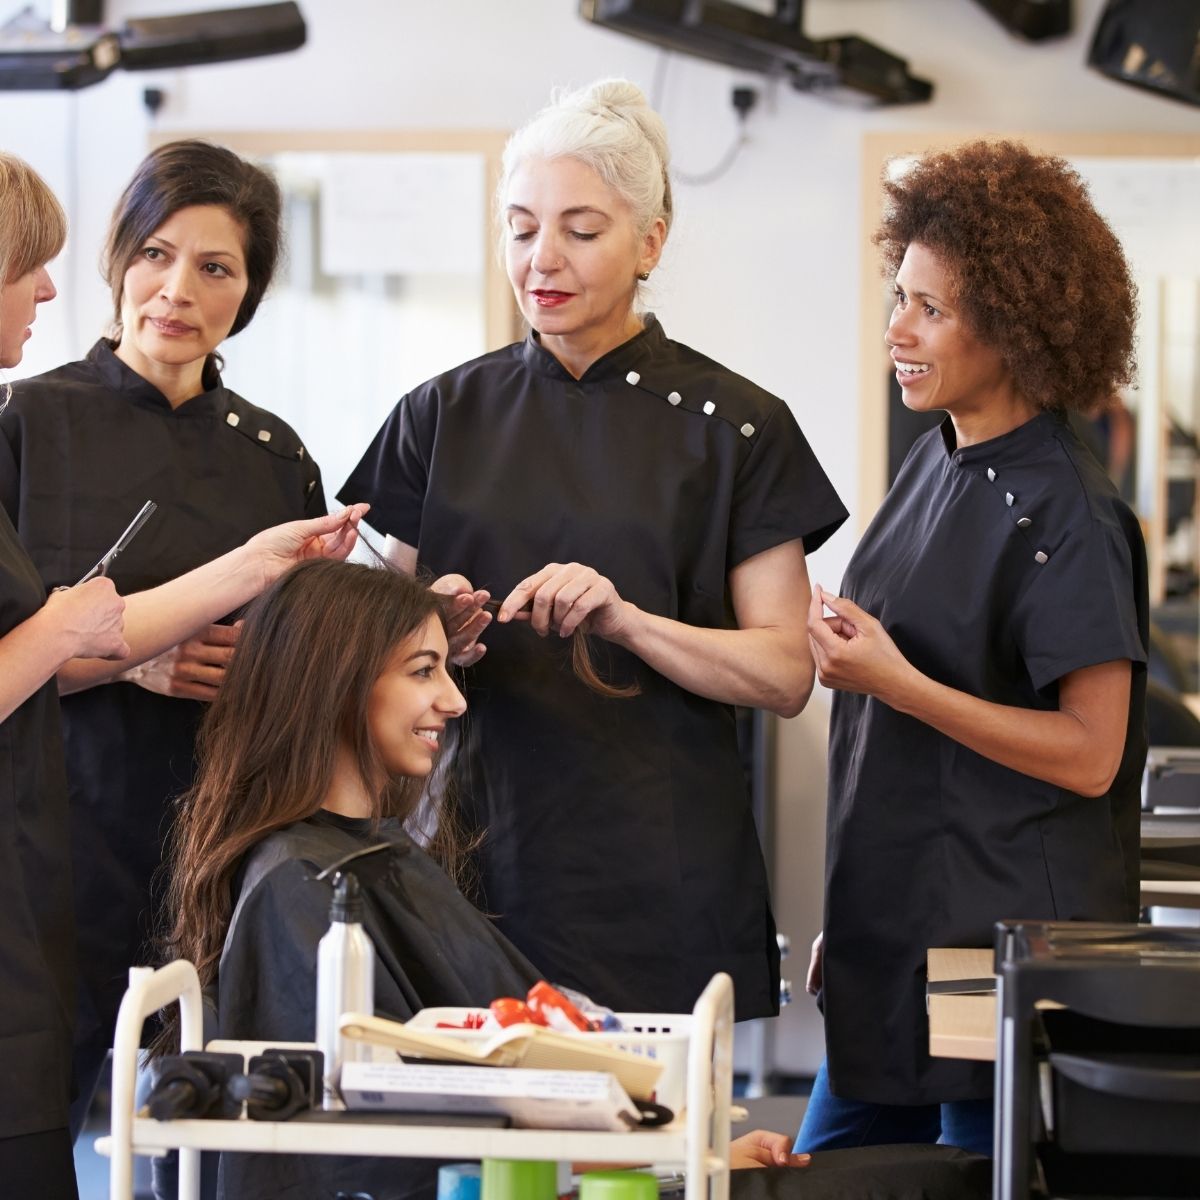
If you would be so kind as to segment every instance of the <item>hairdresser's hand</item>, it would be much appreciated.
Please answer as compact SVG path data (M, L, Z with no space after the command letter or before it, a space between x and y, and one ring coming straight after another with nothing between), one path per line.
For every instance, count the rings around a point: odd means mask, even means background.
M501 605L497 619L502 624L514 619L530 621L534 631L544 637L554 632L565 639L579 629L615 641L628 625L631 606L620 597L611 581L591 568L577 563L562 564L551 563L517 585Z
M808 968L806 980L806 990L808 994L815 996L819 993L823 984L823 930L817 936L812 943L810 961Z
M233 625L211 624L190 639L151 659L122 673L117 678L161 695L204 701L214 700L223 681L226 669L232 658L242 625L240 621Z
M461 667L471 666L483 657L486 647L477 640L491 622L493 615L483 607L491 597L489 591L474 589L465 577L459 574L446 574L431 584L431 591L453 597L447 613L447 627L450 662Z
M124 637L124 620L125 600L118 594L112 581L106 577L97 577L85 583L52 591L36 618L52 635L61 638L70 657L120 660L131 652Z
M814 586L807 627L818 677L823 685L845 691L871 695L888 702L890 698L901 694L917 673L904 657L880 622L851 601L825 592L819 584ZM826 607L834 614L829 617L823 616Z
M262 586L267 586L291 567L307 559L324 558L341 561L347 557L357 541L359 522L369 509L369 504L354 504L326 517L291 522L272 527L257 534L245 543L245 549L255 556L257 564L263 575Z
M781 1166L801 1167L809 1165L812 1155L792 1153L793 1138L789 1135L763 1130L755 1130L732 1140L729 1147L731 1169L755 1168Z

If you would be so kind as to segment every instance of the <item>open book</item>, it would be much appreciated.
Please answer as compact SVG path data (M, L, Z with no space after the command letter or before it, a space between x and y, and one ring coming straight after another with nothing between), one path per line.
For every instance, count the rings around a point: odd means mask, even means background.
M345 1013L339 1024L341 1034L348 1038L394 1049L403 1056L474 1065L550 1070L603 1071L613 1075L632 1099L650 1100L663 1066L652 1059L591 1040L588 1034L564 1034L531 1024L512 1025L481 1041L417 1029L402 1022L354 1013Z

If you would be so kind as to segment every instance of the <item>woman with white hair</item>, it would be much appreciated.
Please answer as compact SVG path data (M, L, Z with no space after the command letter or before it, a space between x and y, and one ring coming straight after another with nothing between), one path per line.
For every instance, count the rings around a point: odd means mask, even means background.
M260 533L238 548L162 586L122 598L104 576L48 593L0 504L0 914L0 1177L5 1195L70 1200L77 1195L67 1125L75 987L75 943L67 823L67 792L57 695L103 682L167 649L254 596L294 562L314 556L345 557L353 545L363 505L317 520L291 522ZM19 159L0 152L0 369L18 366L39 305L56 296L46 265L64 245L67 224L60 205L38 174Z
M665 127L634 84L611 79L559 98L514 135L505 152L498 204L508 274L530 336L424 383L401 400L341 492L367 498L395 562L432 569L460 599L459 662L473 664L458 786L467 817L486 833L478 854L485 904L503 930L545 974L621 1010L688 1011L715 970L734 976L738 1018L772 1014L778 1008L778 956L766 880L735 735L733 705L760 707L789 717L804 708L814 678L803 613L810 594L805 558L843 522L844 509L784 402L667 335L655 318L638 309L639 288L658 264L673 216ZM605 642L602 671L638 694L615 701L586 688L569 670L569 637L579 628ZM489 594L505 597L483 644Z

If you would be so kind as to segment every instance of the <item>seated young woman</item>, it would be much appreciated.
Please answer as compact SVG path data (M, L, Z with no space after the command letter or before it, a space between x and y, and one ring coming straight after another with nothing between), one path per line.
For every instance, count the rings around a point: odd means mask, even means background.
M437 788L425 789L450 725L466 708L449 670L442 598L399 572L353 564L310 563L287 574L251 607L226 679L201 728L197 782L178 804L171 868L167 957L191 959L216 1010L219 1036L248 1040L309 1041L314 1037L317 944L328 928L333 875L341 864L355 872L364 896L364 926L376 949L375 1011L402 1020L428 1005L484 1006L499 995L523 995L541 974L455 886L465 851L451 805L440 803ZM385 1200L433 1196L436 1174L427 1160L222 1154L217 1193L229 1197L330 1197L342 1192ZM756 1131L737 1140L738 1165L796 1164L784 1136ZM416 819L428 835L424 850L405 830ZM169 1025L160 1044L175 1038Z
M311 1041L314 1036L317 944L328 928L333 876L339 863L354 871L363 892L365 928L376 950L375 1007L378 1013L401 1020L430 1005L485 1005L498 995L523 995L541 975L459 891L452 879L463 857L454 816L431 798L420 814L431 834L426 853L404 829L414 815L450 723L466 706L450 674L440 597L395 571L343 563L344 570L290 572L249 610L237 653L200 732L196 784L180 799L170 865L167 958L187 957L196 965L206 997L214 1001L221 1038ZM226 1155L221 1159L217 1194L228 1196L333 1196L340 1190L387 1198L433 1195L433 1173L426 1162L312 1157Z

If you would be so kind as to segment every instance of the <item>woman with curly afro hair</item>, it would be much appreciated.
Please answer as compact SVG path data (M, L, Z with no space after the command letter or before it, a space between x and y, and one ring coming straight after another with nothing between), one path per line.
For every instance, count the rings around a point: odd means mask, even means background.
M1066 422L1069 411L1093 409L1131 379L1136 295L1121 248L1069 164L1010 142L978 142L923 158L884 185L889 204L876 240L895 285L895 307L885 336L907 407L945 412L943 423L918 440L851 560L839 596L815 588L808 626L820 680L833 689L825 918L810 972L809 991L823 990L827 1052L796 1146L802 1151L889 1141L943 1141L991 1153L991 1066L929 1057L924 997L926 948L988 946L1000 918L1134 921L1138 908L1139 787L1146 750L1144 711L1148 602L1144 544L1137 520Z

